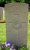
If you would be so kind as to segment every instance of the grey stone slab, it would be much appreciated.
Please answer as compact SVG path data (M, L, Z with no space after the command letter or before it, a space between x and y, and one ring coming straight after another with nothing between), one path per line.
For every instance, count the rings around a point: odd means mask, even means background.
M0 19L3 19L3 7L0 7Z
M8 4L5 5L5 10L6 14L5 12L6 20L6 36L7 40L10 40L16 44L19 45L22 43L25 44L27 44L27 29L28 17L28 4L22 3L16 3L12 4L14 3L10 3Z

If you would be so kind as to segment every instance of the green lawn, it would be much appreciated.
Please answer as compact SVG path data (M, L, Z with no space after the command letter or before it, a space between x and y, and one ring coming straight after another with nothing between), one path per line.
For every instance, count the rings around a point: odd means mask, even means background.
M30 22L29 24L30 16L30 12L28 12L28 24L27 35L27 45L29 49L30 50Z
M0 23L0 43L4 43L6 40L6 23Z

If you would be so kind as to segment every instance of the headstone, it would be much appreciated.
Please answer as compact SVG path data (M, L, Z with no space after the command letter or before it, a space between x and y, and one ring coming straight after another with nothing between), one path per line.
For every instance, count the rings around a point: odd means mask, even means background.
M3 17L3 7L0 7L0 21Z
M15 44L19 46L22 42L22 44L27 44L27 30L28 18L28 4L24 3L8 3L10 4L5 4L5 10L6 22L6 40L10 40L15 43Z

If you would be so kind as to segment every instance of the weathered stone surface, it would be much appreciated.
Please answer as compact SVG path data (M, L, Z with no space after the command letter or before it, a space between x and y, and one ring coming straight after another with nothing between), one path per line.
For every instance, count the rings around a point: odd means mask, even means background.
M0 7L0 19L4 18L3 17L3 7Z
M7 29L6 32L6 36L7 40L13 40L11 41L18 45L20 45L22 43L26 44L27 42L27 25L28 19L27 15L28 11L28 4L22 3L18 4L20 3L13 3L15 4L11 3L10 4L6 4L5 7L6 14L5 12L6 18L6 26L7 24L6 29Z

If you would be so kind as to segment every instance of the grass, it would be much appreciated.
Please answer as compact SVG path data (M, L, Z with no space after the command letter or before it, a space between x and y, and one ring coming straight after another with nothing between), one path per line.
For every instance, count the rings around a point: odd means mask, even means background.
M4 23L0 23L0 43L4 43L6 40L6 24Z
M27 46L29 49L30 50L30 22L29 24L30 16L30 12L28 12L28 23L27 34Z

